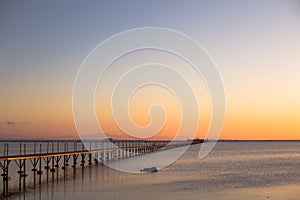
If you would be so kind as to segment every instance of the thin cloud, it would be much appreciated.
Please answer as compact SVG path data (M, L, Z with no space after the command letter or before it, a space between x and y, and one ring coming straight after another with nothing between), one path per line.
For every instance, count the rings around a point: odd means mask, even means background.
M9 125L16 125L16 123L12 121L6 121L6 124Z

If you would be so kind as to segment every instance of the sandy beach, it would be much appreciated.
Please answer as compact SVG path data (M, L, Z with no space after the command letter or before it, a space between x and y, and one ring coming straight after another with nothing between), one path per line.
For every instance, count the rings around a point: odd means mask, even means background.
M102 199L114 199L125 200L136 199L151 200L155 199L176 200L181 200L185 199L192 200L213 200L217 199L224 200L242 200L240 199L255 200L269 199L272 200L299 200L300 192L300 185L292 185L290 186L283 186L271 187L252 189L235 189L226 191L218 192L219 191L211 192L200 192L196 193L176 192L177 191L170 192L166 192L162 187L160 190L149 187L148 188L142 187L128 188L128 187L120 189L116 191L106 192L99 194L99 197L95 196L91 194L91 199L99 199L100 195ZM70 200L72 198L66 197Z

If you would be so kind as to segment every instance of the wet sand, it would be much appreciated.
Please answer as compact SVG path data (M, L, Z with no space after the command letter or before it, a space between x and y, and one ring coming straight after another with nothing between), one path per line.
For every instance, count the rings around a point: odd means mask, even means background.
M50 192L46 195L44 194L42 198L37 198L38 195L35 194L35 199L63 199L67 200L76 199L84 199L123 200L153 200L157 199L172 200L181 200L185 199L190 200L213 200L217 199L224 200L239 200L243 199L250 200L260 200L264 199L277 200L299 200L300 194L300 185L282 186L260 188L246 189L236 189L223 191L207 192L204 191L194 192L170 191L166 190L162 187L158 189L158 187L145 187L143 186L125 187L103 190L93 189L89 188L89 192L80 192L80 189L77 191L68 190L66 187L56 187L59 185L55 185L54 188L47 190ZM31 199L32 195L26 195L27 199ZM55 193L51 190L54 189Z

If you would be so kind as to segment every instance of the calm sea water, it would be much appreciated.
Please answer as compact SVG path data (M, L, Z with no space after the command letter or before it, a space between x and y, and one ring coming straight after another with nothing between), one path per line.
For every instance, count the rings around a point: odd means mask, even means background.
M215 192L219 194L218 199L220 199L220 194L230 191L236 191L246 189L271 188L275 187L300 185L300 142L219 142L209 156L203 159L198 158L199 145L192 146L186 154L174 163L156 173L138 174L133 174L116 171L105 166L101 165L77 169L75 175L72 170L68 172L66 177L51 177L48 181L34 187L29 176L27 182L31 182L24 193L19 193L11 188L12 194L9 198L12 199L125 199L157 199L170 197L170 199L205 199L206 196L214 199ZM13 182L9 185L17 188L18 184ZM121 165L123 161L119 160L117 164ZM300 198L300 190L298 193Z

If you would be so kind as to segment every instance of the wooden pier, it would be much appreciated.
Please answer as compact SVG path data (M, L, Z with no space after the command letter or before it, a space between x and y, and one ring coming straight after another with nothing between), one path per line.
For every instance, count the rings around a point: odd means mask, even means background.
M9 188L10 174L16 173L19 178L19 190L25 190L26 182L26 178L29 174L29 172L33 174L34 180L34 187L36 183L41 184L43 174L45 174L47 182L50 175L54 176L55 171L58 177L59 175L58 171L62 171L64 175L67 169L72 167L75 175L75 168L101 164L112 160L125 158L149 153L161 150L179 147L203 142L203 140L183 141L174 142L174 140L170 146L169 141L157 141L135 140L111 140L92 141L37 141L31 142L30 149L28 146L30 142L26 141L9 141L1 141L4 145L4 151L0 158L0 167L2 171L1 175L3 178L3 190L2 195L6 197L9 193ZM17 165L17 171L12 171L10 168L12 161ZM13 143L14 145L13 151L10 151L9 145ZM19 152L16 152L16 145L19 145ZM32 152L27 152L29 148Z

